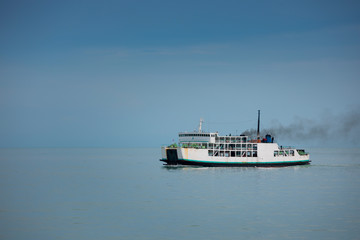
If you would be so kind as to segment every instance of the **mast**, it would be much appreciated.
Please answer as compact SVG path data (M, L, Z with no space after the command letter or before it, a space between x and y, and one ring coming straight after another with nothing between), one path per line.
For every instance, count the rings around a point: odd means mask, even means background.
M260 110L258 110L258 119L257 134L257 139L259 143L260 140Z
M198 131L200 134L202 131L202 126L203 120L201 117L200 120Z

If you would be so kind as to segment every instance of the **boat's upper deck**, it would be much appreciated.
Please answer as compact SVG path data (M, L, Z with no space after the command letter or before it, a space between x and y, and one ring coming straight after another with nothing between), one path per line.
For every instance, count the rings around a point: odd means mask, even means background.
M217 132L215 133L195 132L187 133L189 132L181 132L183 133L179 133L179 142L180 144L185 143L242 143L253 142L257 142L257 139L252 139L247 136L242 135L238 136L230 136L232 135L226 136L219 136Z
M217 136L217 133L209 133L197 132L193 132L187 133L189 132L182 132L184 133L179 133L179 143L206 143L215 143L215 140Z

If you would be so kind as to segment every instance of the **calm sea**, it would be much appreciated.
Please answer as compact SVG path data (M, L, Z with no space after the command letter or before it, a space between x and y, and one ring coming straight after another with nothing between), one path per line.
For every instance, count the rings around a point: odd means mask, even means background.
M312 164L308 166L301 166L278 168L215 168L193 167L164 167L160 161L160 149L137 149L0 149L0 239L24 239L28 240L71 239L97 240L124 239L267 239L360 239L360 149L308 149L311 154Z

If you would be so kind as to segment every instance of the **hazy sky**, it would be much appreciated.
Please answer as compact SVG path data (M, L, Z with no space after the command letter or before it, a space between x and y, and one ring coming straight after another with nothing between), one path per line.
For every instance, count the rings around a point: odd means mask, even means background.
M277 126L303 126L307 134L294 135L312 140L312 131L320 126L330 128L332 134L317 131L313 138L332 138L346 128L348 133L341 137L352 139L352 145L359 146L360 67L360 2L343 0L309 1L238 1L172 1L168 0L150 1L13 1L2 0L0 4L0 147L156 147L176 139L178 131L193 130L197 127L200 116L205 119L204 130L218 131L222 134L239 133L247 129L256 127L257 110L262 109L262 128L271 128Z

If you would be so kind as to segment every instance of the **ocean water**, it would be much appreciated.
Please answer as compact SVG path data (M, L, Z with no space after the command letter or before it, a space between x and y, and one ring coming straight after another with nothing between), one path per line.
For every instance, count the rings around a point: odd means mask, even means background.
M51 239L103 239L239 239L360 239L360 149L308 149L311 155L312 164L308 166L300 166L277 168L216 168L194 167L164 167L160 161L160 149L90 149L0 149L0 239L46 240Z

